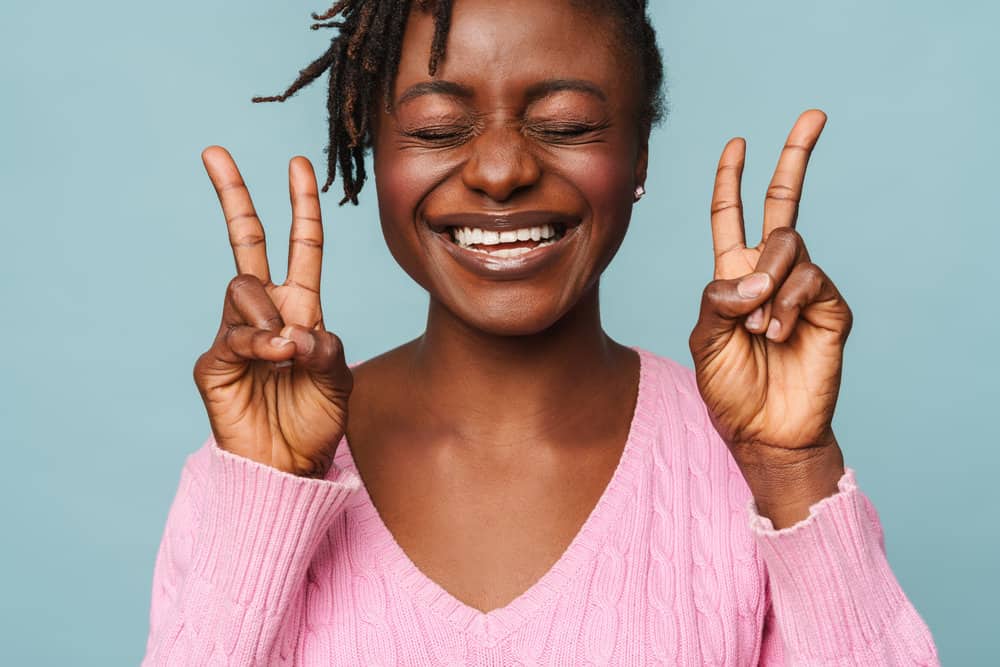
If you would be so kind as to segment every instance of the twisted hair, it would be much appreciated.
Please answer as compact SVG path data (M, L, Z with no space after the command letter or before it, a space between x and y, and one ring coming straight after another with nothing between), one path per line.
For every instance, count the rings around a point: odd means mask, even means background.
M327 176L321 191L327 192L340 170L345 195L339 204L358 203L358 196L366 180L365 155L373 141L371 124L378 90L382 91L382 102L388 113L392 107L392 93L401 57L404 30L413 5L433 15L435 27L428 67L429 76L434 76L444 58L454 0L336 0L326 12L313 14L312 30L331 28L338 30L328 49L305 68L284 92L275 96L253 97L252 102L283 102L328 71L329 77L327 100L328 119ZM641 61L644 101L640 120L647 130L660 120L666 111L662 88L663 68L654 30L646 15L647 0L574 0L574 4L607 11L621 20L623 42L637 51Z

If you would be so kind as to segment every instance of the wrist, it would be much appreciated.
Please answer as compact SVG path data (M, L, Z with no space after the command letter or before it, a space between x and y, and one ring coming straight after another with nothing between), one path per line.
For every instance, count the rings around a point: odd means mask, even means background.
M838 484L845 471L842 451L834 439L830 444L810 448L771 458L758 457L752 462L737 462L753 495L758 514L770 519L775 529L779 529L790 526L808 517L812 505L838 492Z

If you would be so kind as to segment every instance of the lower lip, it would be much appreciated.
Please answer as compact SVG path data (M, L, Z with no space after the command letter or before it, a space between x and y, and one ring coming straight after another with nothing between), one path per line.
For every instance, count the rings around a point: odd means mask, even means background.
M562 237L553 243L532 250L516 257L500 257L464 248L448 238L449 234L433 233L438 242L444 245L446 250L461 266L474 274L484 278L495 280L517 280L529 277L557 261L578 230L579 224L567 228Z

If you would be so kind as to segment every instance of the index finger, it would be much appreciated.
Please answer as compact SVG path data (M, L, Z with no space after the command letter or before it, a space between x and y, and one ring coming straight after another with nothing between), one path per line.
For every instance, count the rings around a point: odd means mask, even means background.
M721 256L732 250L745 248L745 235L743 211L741 196L741 180L745 162L746 146L745 140L741 138L734 138L727 143L723 151L718 164L711 207L711 221L716 271L716 277L719 277L719 265Z
M257 277L266 285L271 284L266 251L264 230L253 205L249 192L233 159L227 150L219 146L210 146L202 152L203 163L215 189L224 213L238 274L249 273Z
M827 119L826 114L816 108L802 113L790 132L782 151L765 199L762 243L766 241L772 231L777 228L785 226L795 228L806 170L809 159Z

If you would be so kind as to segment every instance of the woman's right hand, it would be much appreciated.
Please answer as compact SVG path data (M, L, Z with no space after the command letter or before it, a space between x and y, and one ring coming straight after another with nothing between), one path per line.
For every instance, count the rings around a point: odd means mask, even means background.
M337 445L346 430L348 401L353 381L339 338L324 328L320 298L323 233L317 183L311 163L304 157L293 158L288 166L292 216L287 277L282 285L271 283L263 228L235 162L226 150L214 145L204 150L202 159L222 205L238 274L227 286L220 329L210 349L201 355L194 366L194 379L204 401L214 437L222 449L296 475L321 478L329 471Z

